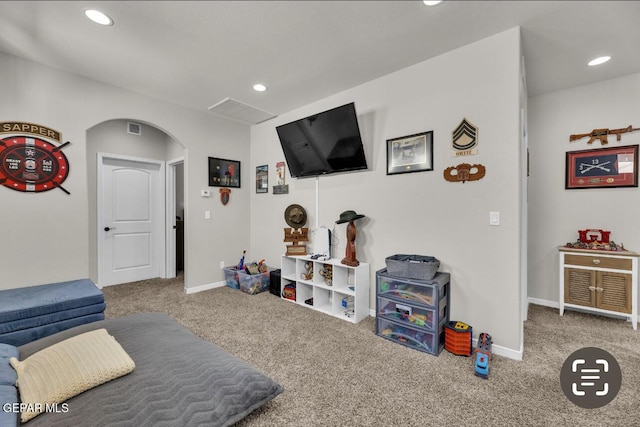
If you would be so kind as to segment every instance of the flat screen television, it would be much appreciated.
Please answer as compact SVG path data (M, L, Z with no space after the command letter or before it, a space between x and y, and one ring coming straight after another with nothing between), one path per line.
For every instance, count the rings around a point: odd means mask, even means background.
M367 169L367 166L354 103L351 103L276 127L277 133L292 177L309 177L349 171Z

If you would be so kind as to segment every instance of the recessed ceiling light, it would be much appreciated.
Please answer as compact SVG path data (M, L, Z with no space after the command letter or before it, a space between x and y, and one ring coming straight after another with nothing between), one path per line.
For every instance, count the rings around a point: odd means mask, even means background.
M264 84L258 83L259 84L255 84L253 87L254 90L259 92L263 92L267 90L267 88Z
M84 12L87 17L94 22L98 24L108 26L114 23L112 19L104 13L97 10L91 9L85 9Z
M427 0L424 0L423 3L427 6L434 6L439 4L443 1L441 0L435 0L431 1Z
M590 66L594 66L602 64L610 60L612 58L609 56L601 56L603 57L599 57L592 60L587 64Z

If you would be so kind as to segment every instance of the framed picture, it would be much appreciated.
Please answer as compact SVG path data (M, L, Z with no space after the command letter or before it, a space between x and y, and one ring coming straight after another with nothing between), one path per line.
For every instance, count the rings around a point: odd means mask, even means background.
M241 188L241 172L240 161L209 157L208 162L209 186L220 187L230 187Z
M256 166L256 193L268 193L268 165Z
M387 175L425 171L429 171L433 170L433 131L421 133L387 140Z
M638 187L638 145L566 152L566 174L565 189L571 189L619 187Z

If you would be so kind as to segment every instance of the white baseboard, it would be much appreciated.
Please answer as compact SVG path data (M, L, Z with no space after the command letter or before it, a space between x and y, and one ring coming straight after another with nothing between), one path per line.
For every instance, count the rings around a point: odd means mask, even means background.
M501 346L493 344L492 347L492 354L493 354L509 358L514 360L521 361L523 358L523 352L522 347L520 350L516 350ZM370 310L370 316L375 319L376 314L375 310ZM473 339L473 346L477 348L477 339Z
M534 304L538 305L543 306L559 309L559 302L557 301L553 301L529 297L528 300L529 304Z
M185 294L190 294L208 290L212 289L226 286L226 282L225 281L221 281L219 282L218 282L202 285L195 287L191 287L189 288L185 287L184 290Z
M522 349L516 350L494 344L492 344L492 349L491 351L492 355L497 355L505 357L511 359L519 361L523 361L523 353ZM473 346L477 348L477 339L473 339Z

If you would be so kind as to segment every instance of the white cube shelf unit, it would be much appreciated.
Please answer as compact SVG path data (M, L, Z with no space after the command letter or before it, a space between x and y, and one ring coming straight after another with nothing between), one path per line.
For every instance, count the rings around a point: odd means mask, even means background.
M355 323L359 322L369 315L369 264L361 262L358 266L353 267L342 264L339 258L332 258L328 260L314 260L307 256L291 256L283 255L281 259L281 295L284 299L314 310ZM332 268L332 278L331 285L327 284L324 277L319 273L329 264ZM283 292L286 285L296 285L295 300L287 298ZM307 273L306 264L312 265L313 276L309 281L302 276ZM305 303L311 300L312 304Z

